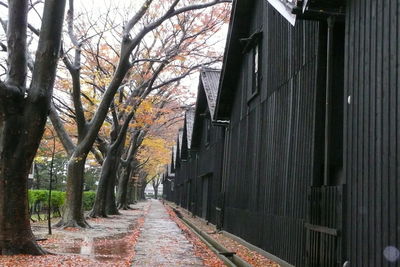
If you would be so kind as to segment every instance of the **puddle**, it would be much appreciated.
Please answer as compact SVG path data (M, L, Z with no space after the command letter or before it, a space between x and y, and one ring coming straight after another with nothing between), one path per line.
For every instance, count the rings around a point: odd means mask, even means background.
M129 252L129 245L127 241L122 239L128 234L126 233L118 234L101 238L96 238L86 237L78 242L58 247L57 251L62 253L73 254L77 254L90 257L95 259L99 261L108 261L112 260L116 258L122 258L128 256Z

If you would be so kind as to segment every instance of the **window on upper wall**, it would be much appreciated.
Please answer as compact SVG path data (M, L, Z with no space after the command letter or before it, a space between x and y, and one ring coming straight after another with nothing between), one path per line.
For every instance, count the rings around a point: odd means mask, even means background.
M257 32L253 34L248 38L242 39L241 40L244 44L244 52L247 59L247 68L248 73L244 76L247 77L247 100L250 101L253 97L257 95L260 90L261 86L262 78L262 32Z
M209 145L211 137L211 120L208 118L206 118L206 145Z
M257 42L252 50L252 66L253 64L252 71L252 78L251 93L251 97L258 93L259 89L260 81L260 50L259 43Z

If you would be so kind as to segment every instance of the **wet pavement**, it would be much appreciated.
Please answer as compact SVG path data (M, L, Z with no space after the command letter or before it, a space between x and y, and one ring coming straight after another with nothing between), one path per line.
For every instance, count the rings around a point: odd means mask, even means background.
M106 237L101 238L97 238L85 237L82 242L73 243L69 245L66 245L59 249L62 253L71 254L77 254L91 258L92 258L100 262L106 262L115 260L119 258L129 256L129 244L126 239L122 239L128 234L117 234Z
M187 239L175 222L171 220L166 210L160 201L156 200L151 200L151 206L144 223L141 235L136 246L136 254L131 267L156 266L166 266L170 267L187 266L204 266L202 260L195 255L193 246Z
M63 255L72 256L79 255L97 261L100 266L106 265L111 266L116 262L132 258L134 251L132 240L136 238L132 235L141 225L140 221L144 220L147 211L150 205L150 202L140 202L134 205L132 209L126 211L122 210L120 215L109 216L106 220L105 218L89 219L88 221L92 228L84 229L63 229L53 228L53 236L47 236L47 224L39 223L34 224L32 228L37 238L46 240L40 245L51 252Z

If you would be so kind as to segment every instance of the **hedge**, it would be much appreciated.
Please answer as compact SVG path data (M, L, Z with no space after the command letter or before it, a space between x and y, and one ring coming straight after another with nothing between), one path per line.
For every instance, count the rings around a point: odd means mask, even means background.
M83 194L83 206L84 210L91 210L94 204L96 193L97 192L91 191L85 191Z
M48 205L48 196L49 190L28 190L28 199L30 208L35 206L39 206L43 209L47 209ZM65 202L66 193L59 191L52 191L51 198L51 208L54 210L61 210ZM84 210L90 210L94 203L96 193L92 191L88 191L83 193L83 206Z

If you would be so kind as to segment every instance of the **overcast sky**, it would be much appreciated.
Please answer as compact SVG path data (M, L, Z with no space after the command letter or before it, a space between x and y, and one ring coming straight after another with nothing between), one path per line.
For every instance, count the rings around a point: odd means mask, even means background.
M134 14L144 1L145 0L75 0L75 15L86 13L90 14L94 21L100 16L106 12L109 8L114 9L119 13L115 18L121 22L121 28L123 23L123 22L130 18ZM37 6L37 9L33 10L29 13L29 22L33 25L38 28L40 27L40 18L42 15L42 8ZM183 83L193 94L197 92L198 76L197 73L185 79ZM214 47L215 48L222 52L224 48L228 25L226 25L223 29L213 40L223 40ZM0 16L3 20L7 20L7 9L1 6L0 7ZM0 36L1 41L5 43L5 35L3 31L1 31ZM6 58L6 53L0 53L0 60ZM68 3L66 8L68 10ZM193 102L196 99L192 99Z

